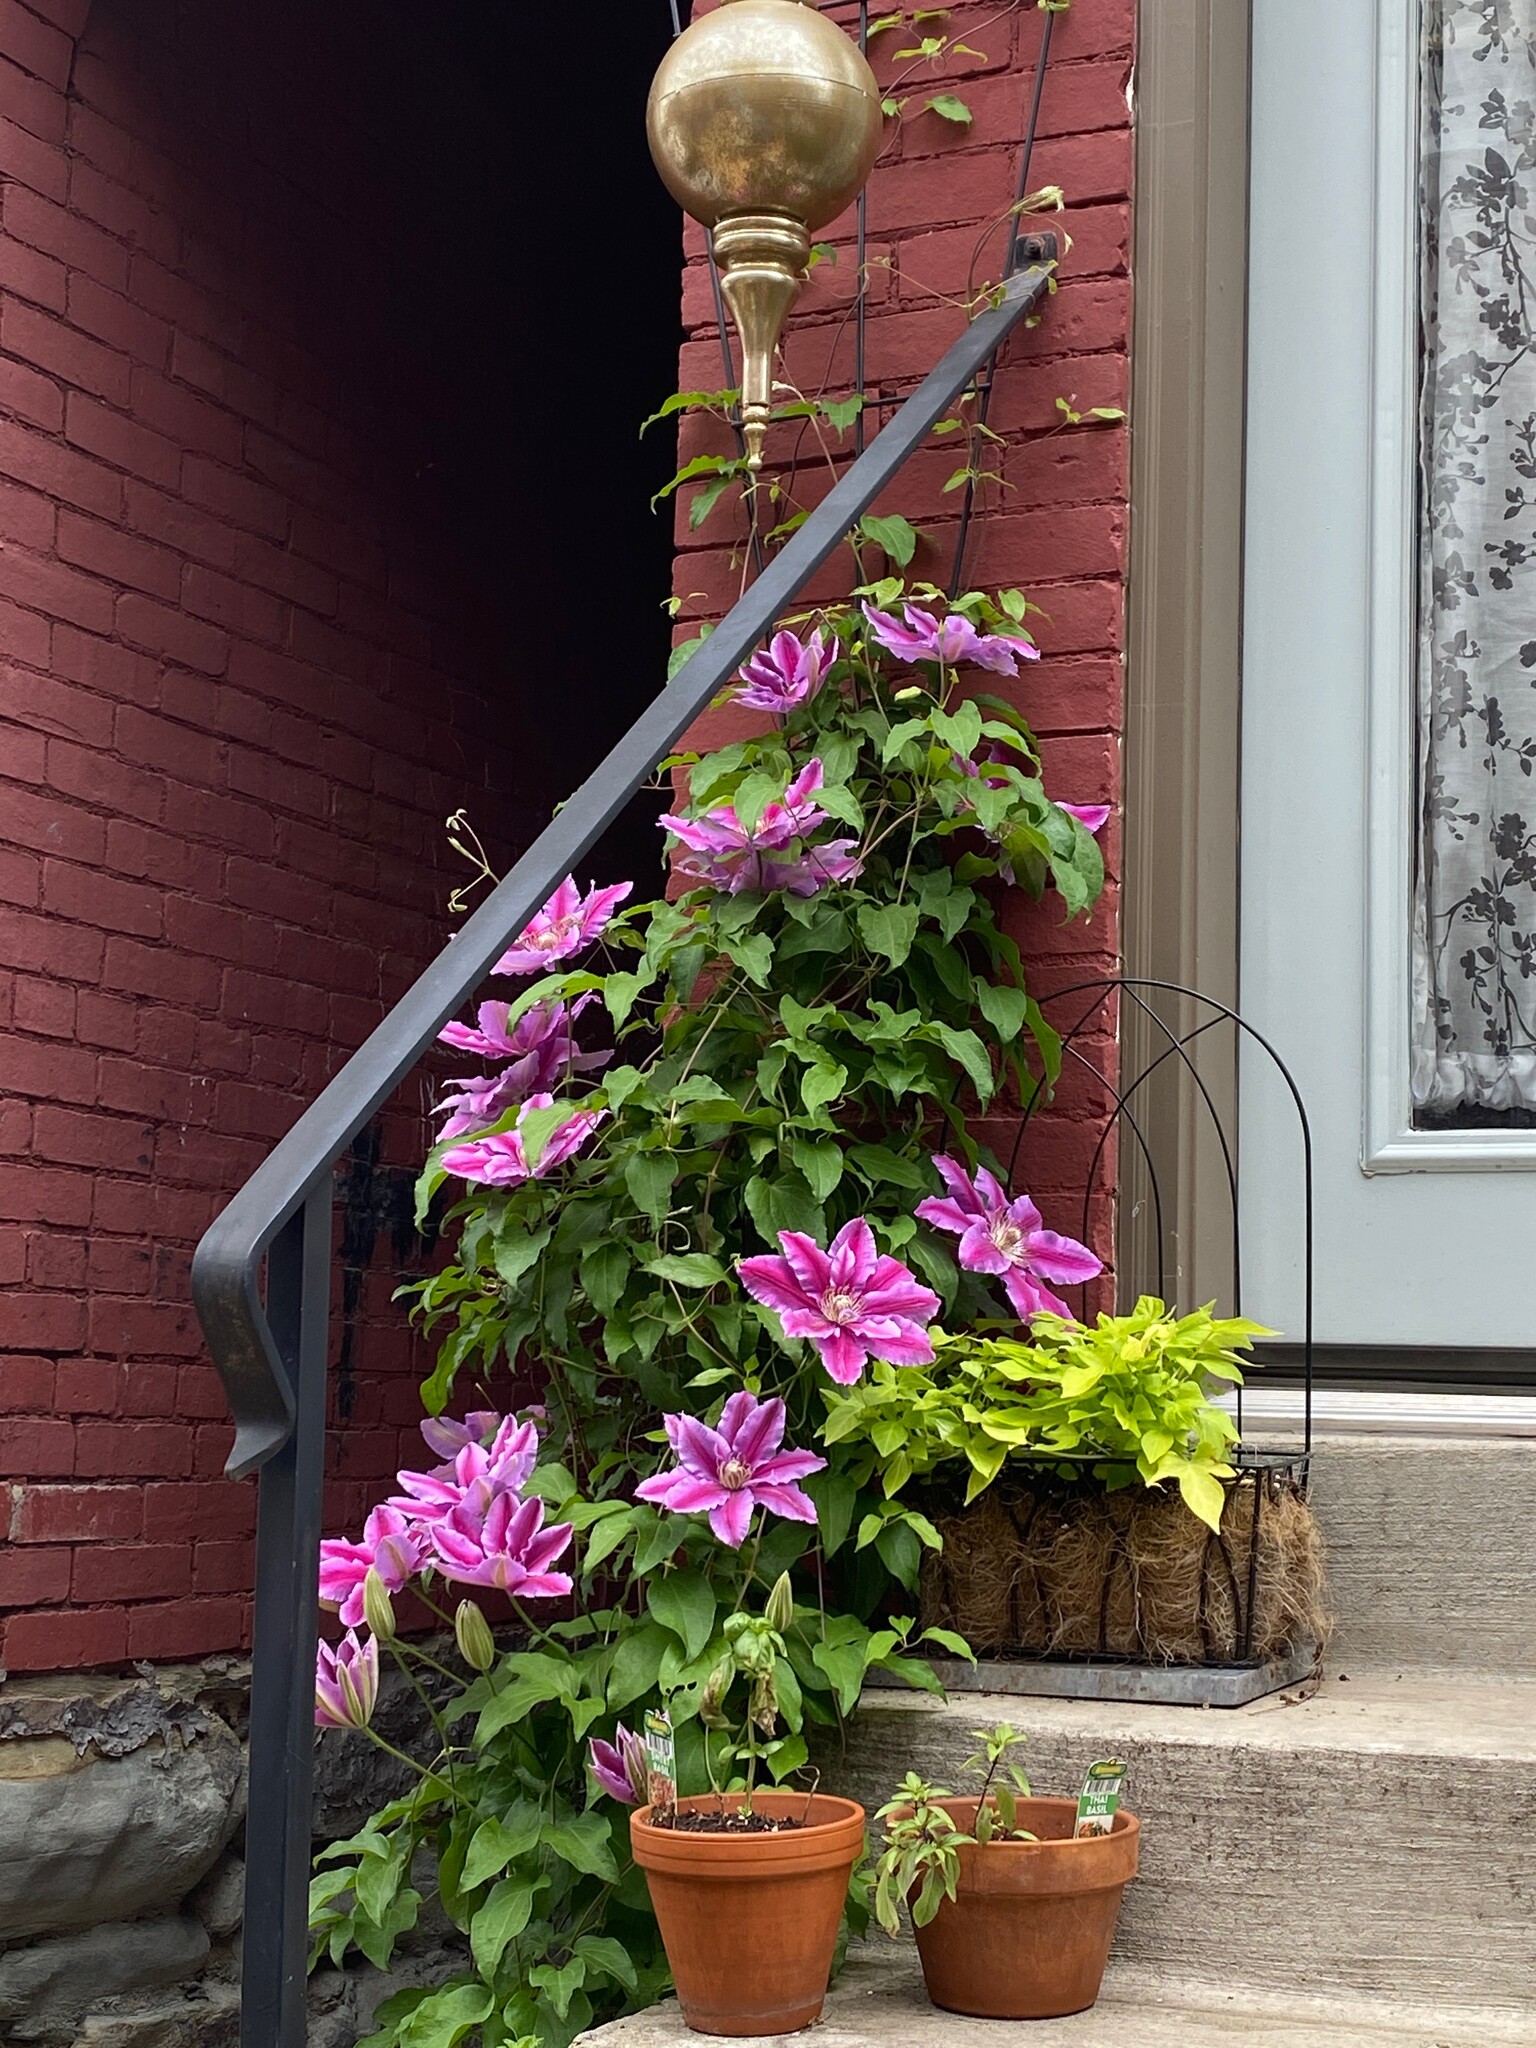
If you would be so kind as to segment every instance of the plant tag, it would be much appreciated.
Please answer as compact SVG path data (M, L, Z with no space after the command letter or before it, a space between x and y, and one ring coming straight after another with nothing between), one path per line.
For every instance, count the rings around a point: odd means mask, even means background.
M669 1713L662 1708L646 1711L644 1725L648 1771L648 1799L658 1820L670 1816L675 1808L677 1799L675 1744Z
M1128 1766L1121 1760L1099 1760L1089 1767L1078 1802L1074 1837L1078 1839L1110 1835Z

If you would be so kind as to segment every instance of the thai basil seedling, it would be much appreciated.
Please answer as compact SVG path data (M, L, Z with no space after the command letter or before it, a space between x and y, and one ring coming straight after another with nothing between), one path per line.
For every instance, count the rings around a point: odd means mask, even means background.
M1010 1724L1002 1722L991 1729L973 1731L983 1746L963 1767L984 1774L971 1833L963 1832L941 1803L956 1796L909 1773L896 1796L875 1816L885 1827L885 1848L875 1868L874 1909L881 1927L894 1938L899 1933L901 1905L906 1903L916 1928L931 1924L945 1898L954 1900L958 1891L961 1845L1033 1841L1038 1838L1018 1825L1018 1799L1030 1797L1029 1779L1010 1756L1028 1739Z

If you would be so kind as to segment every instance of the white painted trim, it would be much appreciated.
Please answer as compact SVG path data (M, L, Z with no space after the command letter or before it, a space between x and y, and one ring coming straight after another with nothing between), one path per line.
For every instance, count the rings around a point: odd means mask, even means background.
M1329 1434L1396 1434L1447 1438L1536 1439L1536 1398L1513 1396L1444 1395L1323 1389L1313 1392L1313 1431ZM1249 1385L1243 1395L1244 1426L1248 1438L1265 1429L1296 1430L1303 1421L1303 1396L1299 1389L1265 1390ZM1218 1404L1234 1410L1235 1396L1223 1395Z
M1369 492L1369 594L1364 1112L1361 1165L1366 1174L1449 1171L1536 1170L1536 1131L1415 1131L1411 1118L1412 998L1411 920L1416 837L1413 764L1418 748L1413 683L1417 661L1417 578L1419 19L1420 0L1378 0L1371 388L1372 447Z

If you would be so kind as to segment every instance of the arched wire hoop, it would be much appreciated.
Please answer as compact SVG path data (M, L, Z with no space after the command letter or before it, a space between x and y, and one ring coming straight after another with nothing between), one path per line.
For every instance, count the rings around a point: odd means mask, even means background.
M1209 1033L1226 1025L1261 1051L1285 1085L1295 1109L1302 1150L1303 1274L1303 1462L1311 1455L1313 1423L1314 1188L1312 1135L1304 1101L1289 1067L1269 1039L1231 1007L1186 985L1148 977L1115 976L1075 983L1038 999L1045 1014L1080 997L1087 1000L1061 1035L1063 1058L1086 1070L1110 1103L1091 1159L1083 1194L1082 1236L1090 1237L1092 1201L1101 1182L1107 1146L1123 1121L1134 1137L1149 1178L1157 1251L1158 1293L1168 1299L1163 1203L1157 1161L1132 1104L1155 1076L1173 1061L1197 1091L1219 1146L1231 1205L1232 1313L1241 1315L1243 1294L1240 1185L1237 1150L1210 1090L1189 1049ZM1119 997L1127 999L1167 1041L1129 1081L1109 1079L1076 1043ZM1010 1189L1019 1191L1019 1165L1034 1114L1052 1100L1042 1089L1023 1110L1006 1173ZM1196 1020L1189 1029L1175 1030L1144 991L1193 1007ZM1273 1462L1276 1455L1243 1449L1240 1463ZM1242 1388L1236 1391L1236 1419L1241 1436L1244 1424ZM1086 1308L1088 1282L1078 1289L1080 1311ZM1112 1020L1118 1038L1119 1014Z

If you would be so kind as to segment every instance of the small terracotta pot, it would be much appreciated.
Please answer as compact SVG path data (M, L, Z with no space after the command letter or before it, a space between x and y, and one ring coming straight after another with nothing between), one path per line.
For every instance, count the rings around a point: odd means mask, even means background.
M1017 1822L1040 1840L961 1845L958 1896L943 1902L933 1922L915 1933L929 1996L942 2009L985 2018L1024 2019L1061 2017L1087 2009L1097 2000L1125 1886L1138 1872L1139 1820L1123 1810L1116 1814L1111 1835L1075 1840L1076 1801L1065 1799L1019 1799ZM967 1797L939 1802L961 1829L972 1829L979 1800Z
M771 1790L754 1793L753 1808L766 1815L802 1818L808 1825L780 1833L739 1834L683 1832L651 1825L649 1806L631 1813L630 1830L634 1859L644 1869L685 2022L694 2032L730 2036L776 2035L805 2027L820 2017L852 1868L864 1852L865 1811L855 1802L827 1795ZM679 1800L683 1812L719 1810L714 1794ZM727 1809L739 1809L743 1795L727 1794Z

